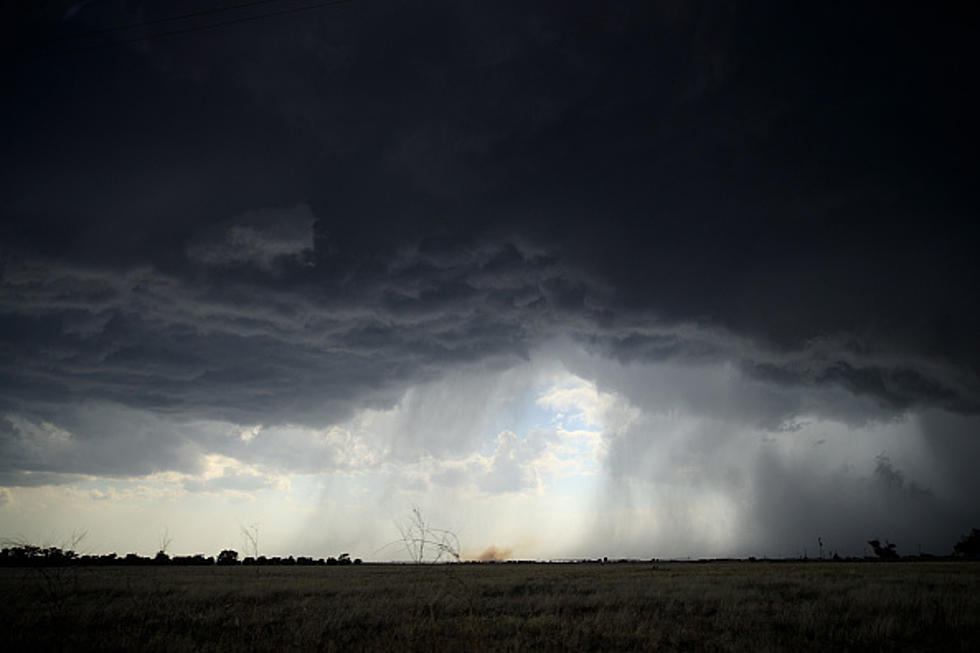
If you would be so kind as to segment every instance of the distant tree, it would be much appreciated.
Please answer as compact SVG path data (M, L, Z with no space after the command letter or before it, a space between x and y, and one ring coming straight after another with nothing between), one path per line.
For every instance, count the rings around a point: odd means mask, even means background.
M899 557L896 551L896 545L887 541L887 539L883 545L878 539L868 540L868 543L872 548L876 556L880 559L898 559Z
M160 565L165 565L170 563L171 559L164 549L160 549L154 558L154 563Z
M218 565L234 565L238 564L238 552L233 550L224 550L218 555L217 562Z
M34 559L38 557L40 547L29 545L21 545L4 548L0 553L0 563L4 566L22 566L31 564Z
M342 553L338 558L337 563L340 565L348 565L352 563L352 562L348 553Z
M970 535L963 535L958 543L954 545L954 554L969 558L976 558L980 557L980 529L972 528Z

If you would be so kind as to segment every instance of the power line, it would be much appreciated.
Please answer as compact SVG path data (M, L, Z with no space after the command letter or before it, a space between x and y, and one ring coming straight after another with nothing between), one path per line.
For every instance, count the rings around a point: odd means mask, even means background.
M227 26L319 9L335 7L352 3L354 0L329 0L326 1L225 20L204 25L199 25L148 34L87 47L60 49L44 53L33 58L36 59L73 54L160 39L200 31L212 31ZM283 0L257 0L253 2L238 5L199 11L179 16L92 31L84 37L116 31L124 31L146 25L158 24L219 13L225 11L278 2ZM58 40L42 44L42 48Z

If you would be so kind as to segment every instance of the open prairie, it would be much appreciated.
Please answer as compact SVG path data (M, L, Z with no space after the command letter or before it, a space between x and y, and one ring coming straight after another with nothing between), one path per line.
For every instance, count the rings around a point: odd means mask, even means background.
M701 649L730 650L976 650L980 643L980 565L967 563L855 563L714 562L701 563L518 564L412 566L372 565L337 567L213 567L1 569L0 646L3 650L291 650L404 649L451 650L508 649L552 650Z

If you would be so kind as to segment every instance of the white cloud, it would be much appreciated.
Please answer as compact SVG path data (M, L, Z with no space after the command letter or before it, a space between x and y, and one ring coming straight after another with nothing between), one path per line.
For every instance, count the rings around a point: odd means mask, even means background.
M216 454L211 454L204 457L202 474L196 475L185 475L181 483L183 488L192 492L209 492L238 493L246 496L257 491L273 489L283 491L288 490L289 484L288 477L282 474L267 471L253 465L249 465L232 458Z

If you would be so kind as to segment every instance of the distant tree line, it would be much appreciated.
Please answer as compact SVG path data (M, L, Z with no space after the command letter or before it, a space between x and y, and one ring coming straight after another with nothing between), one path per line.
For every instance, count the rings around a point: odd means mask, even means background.
M348 553L342 553L339 557L315 558L305 556L271 557L262 556L239 559L237 551L226 549L219 553L217 557L200 554L189 556L171 556L164 551L160 551L153 557L143 556L133 553L122 556L112 553L100 555L80 555L71 550L63 550L58 547L42 547L31 545L20 545L3 548L0 552L0 567L27 567L96 566L197 566L220 565L285 566L315 566L360 565L363 561L359 558L351 559Z
M232 566L342 566L363 564L360 558L352 559L348 553L342 553L338 557L318 558L307 557L251 556L240 559L237 551L230 549L222 550L216 557L199 554L188 556L172 556L162 550L152 557L132 553L122 556L113 553L98 555L81 555L73 550L56 547L43 547L26 544L4 547L0 552L0 567L53 567L76 566L207 566L211 565ZM980 529L974 528L954 545L952 555L942 557L925 554L905 557L898 555L896 544L886 541L882 542L876 539L867 541L878 560L901 560L980 559ZM600 558L594 562L609 562L608 558ZM834 553L833 560L845 560ZM753 556L748 561L757 561Z

